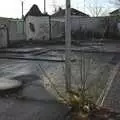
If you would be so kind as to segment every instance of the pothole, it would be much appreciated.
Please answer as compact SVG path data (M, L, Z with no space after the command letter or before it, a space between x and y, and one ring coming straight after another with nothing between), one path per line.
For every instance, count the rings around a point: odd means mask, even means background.
M0 96L3 96L15 93L22 87L22 82L15 80L10 80L5 78L1 78L3 79L0 79Z

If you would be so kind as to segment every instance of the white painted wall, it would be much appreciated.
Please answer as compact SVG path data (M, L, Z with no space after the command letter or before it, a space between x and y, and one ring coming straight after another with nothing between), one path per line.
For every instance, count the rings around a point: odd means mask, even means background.
M7 47L7 32L5 28L4 29L4 25L8 26L9 25L9 21L8 18L4 18L0 17L0 48Z
M26 39L25 36L24 29L24 25L23 24L25 23L20 20L12 20L10 21L9 22L9 36L10 42L15 41L25 40ZM21 23L20 25L18 24ZM19 29L19 27L20 27L20 28Z
M6 29L0 29L0 48L8 47L7 46L7 33Z
M49 28L50 30L49 23L49 17L47 16L36 17L32 16L27 16L26 20L25 21L25 28L27 40L31 39L34 40L49 40ZM32 32L30 28L30 24L31 22L34 26L35 30L35 32Z
M64 18L55 18L57 19L53 18L49 21L51 21L51 36L54 40L54 38L59 38L64 36L65 32L65 22Z
M10 43L22 40L23 40L27 39L25 37L24 29L21 29L23 30L19 32L18 29L18 24L16 24L22 21L24 25L24 22L22 20L9 18L1 18L0 16L0 26L6 25L8 29L9 35L9 39ZM7 36L6 29L2 29L1 31L0 29L0 47L6 47L7 46L7 42L6 39L7 41ZM23 26L21 25L20 25L21 27Z

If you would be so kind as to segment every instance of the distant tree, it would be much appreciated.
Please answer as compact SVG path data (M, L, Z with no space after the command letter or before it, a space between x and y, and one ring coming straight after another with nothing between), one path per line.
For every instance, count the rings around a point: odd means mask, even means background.
M52 2L53 12L56 12L58 8L56 1L57 0L52 0Z
M98 5L98 0L91 0L87 2L88 13L89 11L91 15L95 17L102 16L107 14L108 8L106 8L102 6L99 4Z
M64 9L64 5L59 5L57 4L57 0L52 0L53 13L54 13L62 9L63 7Z

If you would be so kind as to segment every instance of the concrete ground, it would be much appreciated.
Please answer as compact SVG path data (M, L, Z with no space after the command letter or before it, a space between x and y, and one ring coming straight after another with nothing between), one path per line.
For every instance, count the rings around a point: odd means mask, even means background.
M3 95L0 98L0 120L60 120L58 119L63 120L63 116L65 115L68 110L67 107L64 106L57 102L56 98L43 86L42 81L39 75L36 74L36 70L35 72L34 69L33 65L30 65L33 63L28 63L28 61L24 61L8 60L2 59L4 60L0 60L0 79L6 78L14 80L20 80L24 84L23 88L18 91L15 91L15 92Z
M56 87L59 87L63 89L64 85L64 61L61 62L62 59L58 55L56 58L56 52L48 52L48 49L59 50L64 50L64 46L46 46L45 49L42 49L43 52L41 54L41 47L39 50L34 48L28 50L24 48L22 52L22 49L8 49L7 51L2 49L0 55L0 79L5 78L22 81L23 85L23 88L18 91L15 92L8 95L2 96L0 98L0 120L60 120L58 119L63 120L63 116L67 113L68 109L63 105L57 102L56 97L56 95L50 90L52 89L48 81L44 75L43 74L39 67L39 63L43 67L46 72L58 86ZM100 53L91 53L92 56L95 62L92 67L90 73L88 85L93 88L95 88L92 86L96 85L96 80L100 82L101 79L98 79L97 75L101 75L97 73L106 73L107 68L109 70L120 61L119 53L120 51L119 49L120 47L117 45L110 46L106 47L104 45L104 50L106 49L107 50L103 53L99 52ZM86 52L90 50L92 51L93 50L93 46L85 46L81 48L77 47L73 47L73 50L77 52L78 55L81 55L81 49L87 50L86 51ZM79 65L73 63L73 71L74 75L75 75L73 84L75 85L78 84L78 80L77 82L79 76L77 76L79 68L75 67ZM103 45L102 47L98 47L94 46L94 50L98 49L103 50ZM115 80L113 83L117 84ZM95 89L92 89L92 91L95 91L96 87ZM72 53L73 57L75 53ZM87 53L86 56L90 56ZM64 57L64 54L60 56ZM97 87L99 89L103 89L98 87ZM117 88L120 86L116 86ZM118 97L118 101L120 100ZM105 77L103 80L106 79ZM113 50L111 48L112 46ZM92 80L92 85L91 83Z
M120 89L120 68L119 66L119 70L116 75L113 82L107 95L104 102L104 106L107 107L112 108L114 111L119 112L120 112L120 93L119 95Z

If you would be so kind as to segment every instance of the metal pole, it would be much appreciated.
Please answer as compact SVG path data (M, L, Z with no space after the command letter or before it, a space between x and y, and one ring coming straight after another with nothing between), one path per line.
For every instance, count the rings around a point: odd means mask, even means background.
M24 35L24 2L22 0L22 23L23 27L22 25L23 29L22 32Z
M44 0L44 15L46 12L46 0Z
M66 0L66 9L65 24L65 36L66 50L66 54L65 69L65 73L66 87L66 91L69 91L71 88L71 17L70 19L71 15L70 0Z
M22 0L22 19L24 19L24 16L23 13L24 15L23 10L23 6L24 4Z
M86 5L86 1L84 0L84 11L85 13Z

